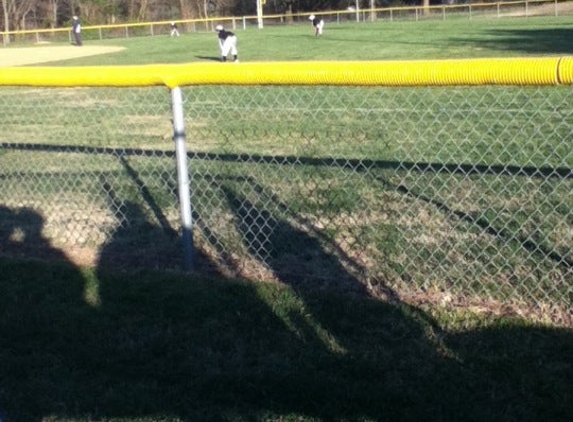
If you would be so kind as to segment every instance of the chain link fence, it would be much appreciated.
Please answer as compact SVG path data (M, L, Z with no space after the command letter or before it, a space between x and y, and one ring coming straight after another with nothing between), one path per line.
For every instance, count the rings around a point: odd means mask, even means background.
M184 87L183 92L193 224L194 270L199 273L283 282L354 291L366 290L382 295L502 307L507 306L555 321L569 321L573 302L573 96L572 87L423 87L419 88L271 86L212 86ZM5 256L49 258L63 254L76 263L129 268L181 269L181 226L169 91L165 88L5 88L0 89L0 253Z

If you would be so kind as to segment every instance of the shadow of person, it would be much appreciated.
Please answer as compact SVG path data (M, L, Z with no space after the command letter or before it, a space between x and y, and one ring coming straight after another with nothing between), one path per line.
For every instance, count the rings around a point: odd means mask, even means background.
M83 411L94 412L100 417L143 417L151 415L174 415L191 420L205 420L205 415L216 415L213 420L220 420L242 406L241 401L251 395L258 398L265 385L259 382L261 371L273 362L269 355L280 356L280 348L292 341L290 333L285 331L279 319L271 313L252 285L226 280L222 276L204 279L195 272L191 275L178 272L150 271L164 260L150 253L146 243L152 241L161 243L157 230L137 204L127 201L120 207L124 220L103 250L97 271L100 282L97 324L91 326L93 352L84 359L90 369L89 394L97 398L97 407L88 402ZM125 255L125 248L131 248L132 266L121 272L111 271L117 267L116 256ZM154 254L169 253L166 247L153 247ZM150 267L148 260L154 260Z
M194 56L198 59L203 60L207 60L220 62L221 61L221 57L215 56Z
M474 392L466 395L464 407L470 412L475 420L484 420L533 421L537 420L570 421L573 414L573 390L570 383L573 378L573 330L564 328L534 326L523 321L516 320L511 323L505 322L462 332L448 333L443 339L450 349L455 351L457 360L463 369L463 378L466 392Z
M112 188L108 186L106 192L109 201L113 202L113 209L118 219L116 230L100 251L98 262L98 267L103 268L127 269L134 268L159 269L176 269L181 268L181 246L180 241L175 232L159 225L153 224L140 206L132 201L123 201L118 198Z
M273 272L280 280L301 292L312 290L324 290L361 295L368 295L366 287L347 271L342 265L339 258L325 250L318 238L302 230L296 229L289 223L274 216L267 210L258 208L245 198L241 198L229 189L222 187L236 218L236 226L250 254L272 268Z
M117 420L377 420L491 421L538 420L547 414L552 421L570 420L571 332L503 322L487 328L448 332L418 309L400 303L388 304L360 294L347 294L345 290L308 287L292 279L292 288L145 270L118 273L99 267L96 274L67 265L34 265L1 259L0 288L0 412L8 422L23 422L48 419ZM41 218L0 207L0 215L13 224L12 230L0 222L1 243L16 251L14 242L41 241ZM279 233L265 232L271 245L291 234L275 220ZM23 227L22 216L35 221L36 227L27 229L15 240L14 227ZM249 216L268 215L245 202ZM265 258L276 263L282 259L276 251ZM301 236L297 244L318 246Z
M357 280L347 272L334 255L326 251L315 238L280 219L229 189L223 188L236 217L236 226L251 253L269 265L282 282L292 287L300 300L300 307L281 315L287 329L296 334L299 365L295 380L288 377L271 395L280 408L324 419L421 420L532 420L545 413L554 416L552 420L567 420L570 415L571 389L566 387L572 375L573 337L570 330L547 330L542 327L528 327L520 321L491 321L492 329L448 333L446 320L441 324L421 309L396 300L396 293L388 296L395 299L391 304L371 298ZM330 277L331 281L316 282L317 271ZM536 339L543 339L542 345L532 349ZM504 341L506 335L513 340ZM480 345L474 349L474 341Z
M411 374L396 374L397 363L404 359L410 363L423 360L437 368L442 361L426 338L419 322L405 315L397 307L366 299L366 292L339 264L335 259L324 252L316 240L259 210L247 201L241 201L226 189L229 204L243 204L235 210L246 241L253 252L260 251L260 247L280 246L278 242L287 237L301 253L318 257L324 271L339 275L340 285L310 286L298 283L292 274L295 250L288 259L276 251L260 256L275 266L277 272L298 294L271 285L262 291L254 284L233 281L169 276L162 272L138 271L116 274L108 272L106 264L98 268L100 284L97 325L90 328L94 350L83 362L92 372L89 383L91 395L98 398L99 417L138 417L152 415L176 415L187 420L204 420L206 413L212 420L247 417L257 419L264 415L303 415L315 418L376 418L390 407L389 403L397 398L404 400L419 393L417 387L408 393L396 389L395 378L402 384ZM140 230L133 224L124 224L100 256L113 258L116 248L124 249L127 239L138 238ZM144 221L136 204L126 203L125 214L129 221ZM356 318L360 318L361 329L347 329L356 324ZM93 409L87 400L85 411Z
M87 293L85 279L75 266L66 261L65 255L51 246L42 234L44 219L34 210L26 208L12 209L0 205L0 345L0 414L8 421L22 421L41 420L45 416L60 410L59 406L67 406L76 399L71 393L77 380L72 368L77 367L83 338L85 334L83 323L91 314L90 306L86 302Z
M148 271L113 273L104 265L98 268L99 296L97 311L89 325L91 353L83 355L84 368L89 375L82 389L86 399L79 408L103 418L118 418L174 415L185 420L258 420L267 415L271 419L291 415L327 419L378 418L396 398L413 400L419 388L406 393L393 381L406 382L413 374L397 374L396 367L423 360L438 368L442 361L424 335L419 323L403 314L397 307L371 300L367 302L363 289L353 285L311 287L296 284L295 278L285 279L298 294L277 285L261 289L255 284L229 280L206 279ZM311 255L322 254L318 244L303 233L288 233L289 228L243 200L243 208L236 211L243 224L272 225L272 229L244 235L250 246L276 244L285 235ZM126 224L107 245L110 250L102 251L102 257L113 256L116 247L123 248L126 239L138 236L138 228L133 234L127 233L134 225ZM322 265L332 266L344 282L354 282L333 259L325 255L320 257ZM281 254L274 252L264 258L274 263L284 277L291 277L292 267L280 268ZM140 214L135 204L126 204L126 215L137 221ZM347 329L356 324L356 318L360 319L361 329ZM344 300L338 299L337 294L344 294Z
M44 225L44 220L42 216L35 211L29 208L17 208L13 209L0 205L0 240L0 255L8 256L17 258L34 259L57 260L65 262L67 259L61 251L51 246L47 239L45 239L42 233Z
M276 393L294 409L320 418L357 417L378 418L395 407L389 404L393 399L412 404L419 388L425 388L411 372L398 369L422 360L437 373L445 361L427 335L427 331L436 328L436 324L420 310L397 302L392 304L379 301L369 296L366 286L346 270L337 256L327 251L316 237L261 209L229 188L221 187L236 217L236 226L251 255L261 260L270 267L279 280L293 289L300 300L300 306L282 317L288 329L296 334L302 351L297 360L300 364L296 382L290 382L291 391ZM419 406L410 406L409 413L423 415ZM349 332L347 327L354 324L357 314L362 321ZM396 299L397 295L388 289L390 297ZM405 383L411 383L408 389L403 388Z
M182 241L187 241L186 237L172 225L166 214L166 210L158 204L151 191L135 168L121 156L120 161L133 182L138 188L140 203L126 200L117 193L112 181L104 176L100 178L101 186L110 210L116 218L117 226L100 251L98 262L98 268L131 269L153 269L181 271L191 260L195 271L216 276L220 275L216 265L200 250L191 245L184 245ZM177 188L169 180L163 180L167 188L174 196L174 200L178 201ZM194 215L192 219L198 219L198 215Z

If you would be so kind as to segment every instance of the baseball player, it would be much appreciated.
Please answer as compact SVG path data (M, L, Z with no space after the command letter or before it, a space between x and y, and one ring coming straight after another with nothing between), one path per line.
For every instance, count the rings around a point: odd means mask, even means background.
M76 46L82 46L81 28L81 24L79 19L78 16L73 16L72 30L74 37Z
M171 29L170 36L173 37L175 36L178 37L180 36L180 34L178 30L177 24L175 22L171 22L170 27L171 25Z
M234 32L226 31L222 25L217 25L215 28L218 36L219 44L223 63L227 61L227 56L229 53L233 55L234 62L238 62L237 38Z
M308 17L311 21L315 31L315 36L317 36L322 35L323 31L324 24L324 20L320 19L313 14Z

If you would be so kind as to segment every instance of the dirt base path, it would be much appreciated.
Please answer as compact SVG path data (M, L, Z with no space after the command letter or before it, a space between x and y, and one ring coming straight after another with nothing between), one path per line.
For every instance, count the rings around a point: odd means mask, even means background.
M110 46L42 46L40 47L10 48L0 48L0 67L9 67L51 62L56 61L82 57L104 54L116 52L124 50L124 47Z

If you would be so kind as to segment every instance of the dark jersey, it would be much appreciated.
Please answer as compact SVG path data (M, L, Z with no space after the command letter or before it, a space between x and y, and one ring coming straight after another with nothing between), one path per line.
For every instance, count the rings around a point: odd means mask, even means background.
M225 40L230 36L234 36L235 35L233 32L227 31L223 29L223 30L218 31L218 38L224 41Z

